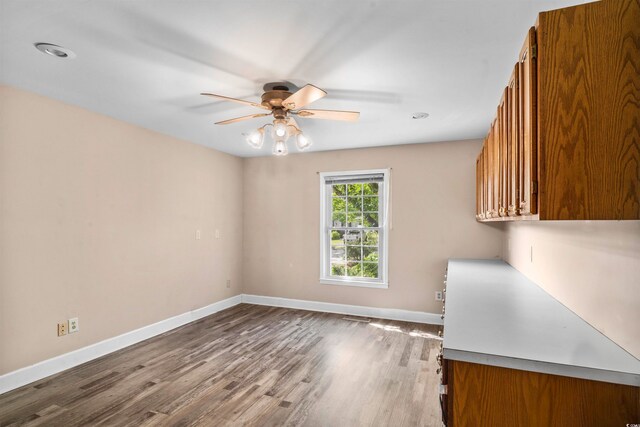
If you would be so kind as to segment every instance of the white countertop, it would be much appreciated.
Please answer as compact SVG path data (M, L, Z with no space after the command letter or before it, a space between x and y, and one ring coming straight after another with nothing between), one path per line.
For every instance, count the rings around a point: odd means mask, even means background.
M594 328L508 264L500 260L457 260L449 260L447 278L444 327L444 357L448 359L621 384L640 386L640 361ZM576 284L576 292L580 292L580 284Z

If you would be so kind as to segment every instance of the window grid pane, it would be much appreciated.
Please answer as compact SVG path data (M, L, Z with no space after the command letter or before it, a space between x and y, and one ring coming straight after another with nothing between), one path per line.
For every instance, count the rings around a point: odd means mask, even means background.
M377 236L379 229L375 229L375 238L366 239L362 232L364 230L357 228L350 228L342 229L330 228L329 233L331 241L331 268L330 275L340 277L379 278L379 246ZM335 238L342 237L342 240Z
M328 201L331 202L330 211L329 238L331 251L330 264L330 275L340 277L369 278L379 279L379 234L381 230L379 222L380 201L378 193L378 183L364 183L340 184L333 184L331 194Z

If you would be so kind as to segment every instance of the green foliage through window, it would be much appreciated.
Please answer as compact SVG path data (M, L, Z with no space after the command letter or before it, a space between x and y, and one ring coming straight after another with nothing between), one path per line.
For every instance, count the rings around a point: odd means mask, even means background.
M380 205L379 194L379 183L366 183L338 184L332 185L331 202L331 218L332 222L331 237L331 276L379 278L379 231L376 229L380 227L379 216Z

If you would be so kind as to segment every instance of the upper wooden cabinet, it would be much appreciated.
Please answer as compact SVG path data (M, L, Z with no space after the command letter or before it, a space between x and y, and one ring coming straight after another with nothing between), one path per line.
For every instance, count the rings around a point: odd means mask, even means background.
M605 220L640 219L640 0L604 0L597 2L541 13L535 26L529 30L519 57L499 105L496 119L491 126L476 166L482 169L475 175L481 180L476 186L479 193L476 218L481 221L524 219L557 220ZM488 197L486 206L481 202Z

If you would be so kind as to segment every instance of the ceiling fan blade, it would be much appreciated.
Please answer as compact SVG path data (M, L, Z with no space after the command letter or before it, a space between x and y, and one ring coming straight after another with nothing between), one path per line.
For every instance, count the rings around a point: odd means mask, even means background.
M358 120L360 113L352 111L324 110L316 110L307 109L303 110L300 110L296 113L299 117L316 119L337 120L354 122Z
M208 96L221 99L224 100L234 102L259 108L269 110L272 108L268 107L264 106L264 105L252 102L238 99L224 96L210 93L201 93L201 95Z
M224 125L242 121L261 117L267 116L271 115L268 113L262 113L260 114L256 114L245 116L240 117L217 122L214 124L220 125Z
M297 109L301 108L315 101L324 97L327 93L323 90L316 87L310 84L307 84L302 88L297 91L284 100L282 104L287 110Z

